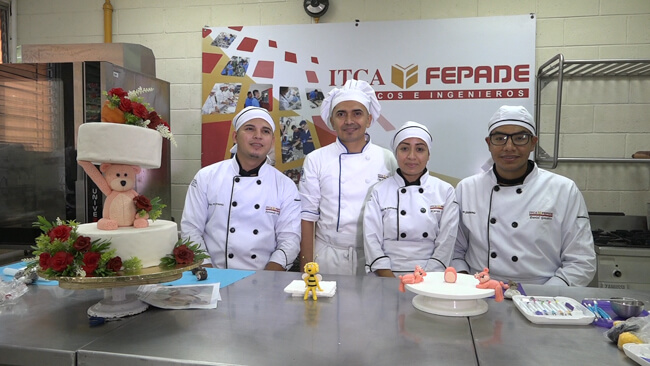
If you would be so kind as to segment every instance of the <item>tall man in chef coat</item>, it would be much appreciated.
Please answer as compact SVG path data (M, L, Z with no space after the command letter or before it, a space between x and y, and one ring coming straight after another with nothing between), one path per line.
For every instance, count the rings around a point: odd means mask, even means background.
M227 268L251 270L287 270L293 263L300 249L300 198L295 183L285 175L267 163L267 155L273 146L275 123L266 109L252 106L241 110L232 121L234 128L233 137L237 147L234 158L213 164L199 170L188 188L181 224L182 238L197 242L208 251L212 265L217 268Z
M587 286L595 275L596 265L593 239L587 209L581 193L572 180L539 168L534 162L528 159L538 140L532 116L523 106L501 106L488 122L488 135L485 139L493 161L489 170L464 179L457 185L456 194L460 209L461 220L454 253L451 265L458 271L466 271L472 274L488 268L491 278L504 281L511 280L521 283L542 284L566 286Z
M338 135L334 143L318 149L305 156L299 187L302 203L302 234L300 259L301 271L307 262L315 261L319 264L320 274L365 274L365 261L363 249L363 209L371 186L393 174L397 165L392 152L372 143L366 130L380 115L380 106L373 89L367 82L358 80L348 80L342 88L334 88L321 103L321 117Z

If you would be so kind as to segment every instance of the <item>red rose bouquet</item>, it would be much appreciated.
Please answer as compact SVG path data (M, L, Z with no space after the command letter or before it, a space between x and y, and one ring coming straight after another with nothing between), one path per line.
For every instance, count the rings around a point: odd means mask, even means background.
M183 265L188 265L209 258L209 256L200 246L200 244L191 242L189 239L185 240L179 239L174 248L172 253L162 258L160 266L166 268L172 268L178 264Z
M36 246L33 246L35 257L27 260L27 268L37 267L49 277L65 276L70 277L103 277L117 275L120 270L129 271L137 271L140 261L136 258L131 258L123 263L121 258L115 255L115 250L110 248L110 242L101 240L92 241L87 237L77 234L78 223L73 220L64 221L60 219L50 222L42 216L38 216L38 222L33 223L35 227L39 227L43 233L36 240Z
M176 146L176 143L168 122L162 119L158 114L149 104L144 101L142 94L153 91L153 88L146 88L138 87L138 89L127 92L120 88L115 88L103 93L107 98L101 112L102 116L101 118L102 122L123 123L143 127L147 127L156 130L165 138L169 140Z
M146 196L142 195L139 195L133 198L138 216L146 218L148 214L148 218L154 221L162 214L162 209L166 207L166 205L162 203L159 197L156 197L150 200Z

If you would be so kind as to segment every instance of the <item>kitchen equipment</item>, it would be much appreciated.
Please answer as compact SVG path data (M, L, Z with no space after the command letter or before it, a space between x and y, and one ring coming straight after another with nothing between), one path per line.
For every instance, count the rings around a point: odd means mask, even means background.
M533 323L538 324L578 325L584 325L591 324L595 318L594 314L578 301L572 298L559 296L553 297L514 295L513 300L514 304L525 317Z
M631 317L635 317L642 313L644 309L644 302L634 299L624 298L618 299L612 298L610 302L612 309L618 316L624 319L627 319Z
M645 216L627 216L622 214L612 213L602 214L590 213L591 226L597 258L597 267L596 282L598 287L627 289L650 290L650 231L646 229L647 225L647 220Z

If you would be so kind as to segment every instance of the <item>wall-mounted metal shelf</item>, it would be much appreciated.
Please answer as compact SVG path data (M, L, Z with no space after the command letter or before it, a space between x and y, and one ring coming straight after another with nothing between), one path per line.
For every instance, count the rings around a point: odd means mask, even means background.
M535 160L541 167L556 168L559 162L609 163L650 163L650 159L616 158L597 158L559 157L559 148L561 115L563 84L565 80L581 78L645 78L650 77L650 60L646 59L635 60L629 59L595 60L565 60L563 54L558 54L538 68L536 80L536 101L535 118L537 131L541 131L541 92L544 87L553 82L557 83L556 105L554 139L554 156L550 155L539 146L535 152Z

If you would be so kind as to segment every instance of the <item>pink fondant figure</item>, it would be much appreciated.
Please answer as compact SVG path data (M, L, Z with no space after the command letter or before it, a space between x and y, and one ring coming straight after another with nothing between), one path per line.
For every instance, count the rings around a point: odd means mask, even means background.
M426 273L419 265L415 267L414 273L410 274L402 275L399 276L400 281L399 290L401 292L405 292L405 284L413 284L422 282L425 279L422 277L426 276Z
M504 289L508 289L508 285L501 281L494 280L490 279L489 273L489 268L485 268L482 272L476 274L473 276L479 280L479 284L476 285L476 288L485 289L495 289L495 301L500 302L504 300L504 295L503 293Z
M454 267L447 267L444 272L444 281L448 283L455 283L457 279L457 272Z
M148 215L143 216L137 215L135 204L133 198L139 195L134 189L136 181L136 176L142 169L138 166L132 165L101 163L99 171L92 162L79 160L78 163L98 187L106 197L103 210L103 218L98 221L97 228L101 230L115 230L119 227L124 227L133 226L137 228L144 228L149 226L148 220Z

